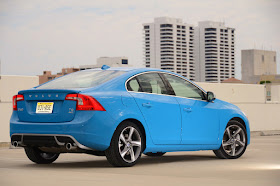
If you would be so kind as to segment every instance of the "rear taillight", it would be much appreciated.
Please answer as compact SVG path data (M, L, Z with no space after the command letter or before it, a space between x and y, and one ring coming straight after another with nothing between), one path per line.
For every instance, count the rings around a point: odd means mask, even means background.
M66 100L72 100L77 102L76 109L77 110L89 110L102 111L106 111L102 105L94 98L90 96L81 94L68 94L65 99Z
M24 100L24 96L22 95L17 95L13 96L13 110L17 110L17 102L19 101L23 101Z

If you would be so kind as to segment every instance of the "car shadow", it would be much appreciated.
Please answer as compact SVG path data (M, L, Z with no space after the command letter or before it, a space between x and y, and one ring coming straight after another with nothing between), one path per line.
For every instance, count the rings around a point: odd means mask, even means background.
M168 163L177 162L184 162L191 161L189 162L198 161L202 161L217 160L216 156L206 155L175 155L169 154L171 155L166 154L166 155L159 157L151 157L143 155L144 156L140 159L139 164L145 165L148 164Z
M219 160L213 155L214 156L208 155L177 155L167 154L161 157L150 157L143 155L142 156L140 160L137 164L136 166L147 166L155 164L160 164L178 162L183 162L204 161ZM55 162L51 164L40 164L42 165L34 164L27 164L21 165L25 167L40 168L112 168L112 167L109 163L105 157L103 158L105 159L88 161L67 162Z

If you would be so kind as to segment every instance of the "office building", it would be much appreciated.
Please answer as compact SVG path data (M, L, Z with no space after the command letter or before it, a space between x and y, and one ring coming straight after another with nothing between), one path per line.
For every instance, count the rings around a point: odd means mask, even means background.
M254 49L249 49L247 50L242 50L241 53L241 62L242 70L241 68L242 74L242 81L246 83L258 83L262 80L264 82L266 77L269 77L269 75L276 75L277 73L276 53L275 51L271 51ZM266 79L269 81L272 79L270 78Z
M80 70L91 69L96 68L100 68L104 65L107 65L111 67L130 67L130 65L128 63L128 58L126 57L99 57L97 60L97 64L95 65L83 65L79 66Z
M224 80L235 77L235 28L226 27L223 22L204 21L199 23L197 27L195 27L195 59L196 81L203 82L221 82Z
M186 77L191 80L195 80L194 42L194 27L191 25L185 23L180 19L165 17L158 17L160 18L155 18L153 23L147 23L143 24L144 44L144 62L146 67L157 68L171 71L182 75Z

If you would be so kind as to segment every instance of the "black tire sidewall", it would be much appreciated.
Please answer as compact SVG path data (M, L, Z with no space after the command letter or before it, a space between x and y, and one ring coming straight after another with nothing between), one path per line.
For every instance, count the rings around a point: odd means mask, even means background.
M55 155L51 158L45 159L47 158L42 157L41 153L45 153L43 152L39 149L36 147L25 147L25 152L28 158L33 162L39 164L49 164L53 162L58 158L60 154L59 153L57 154L52 154Z

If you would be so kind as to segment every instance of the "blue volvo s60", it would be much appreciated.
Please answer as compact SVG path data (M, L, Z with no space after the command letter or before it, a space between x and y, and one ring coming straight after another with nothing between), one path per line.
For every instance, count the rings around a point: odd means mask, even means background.
M19 91L13 98L13 112L10 122L11 143L15 146L24 147L27 157L32 161L39 164L53 163L58 157L60 153L84 153L101 156L105 155L110 163L114 166L134 166L139 160L142 153L148 156L161 156L167 152L178 151L213 150L217 158L230 159L239 158L245 151L247 146L250 142L250 132L248 120L244 114L237 106L215 98L213 92L207 92L192 82L180 75L167 71L157 69L145 68L140 69L132 68L112 68L105 66L100 69L93 69L76 72L56 79L28 90Z

